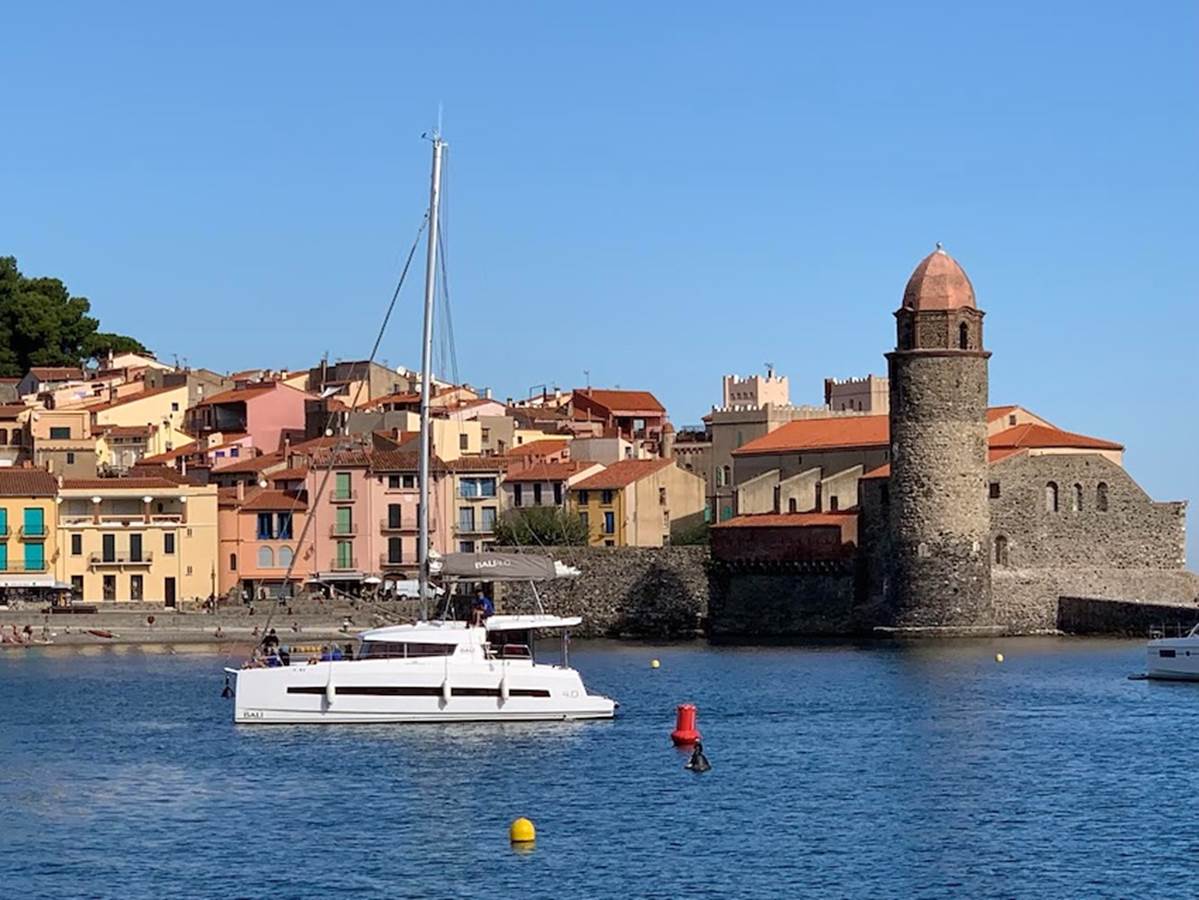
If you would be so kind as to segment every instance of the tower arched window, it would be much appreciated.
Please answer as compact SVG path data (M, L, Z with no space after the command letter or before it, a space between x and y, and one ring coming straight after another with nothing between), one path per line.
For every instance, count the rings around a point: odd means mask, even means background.
M259 547L257 558L257 563L259 568L274 568L274 554L271 548L267 546Z
M963 350L969 349L969 327L967 323L963 322L959 324L959 348Z
M1099 511L1107 511L1109 507L1108 494L1108 485L1104 482L1099 482L1096 491L1096 506Z
M293 556L293 552L290 547L284 546L279 549L278 554L278 563L280 567L286 567L292 564Z
M1081 484L1077 483L1073 486L1072 499L1072 511L1079 512L1083 510L1083 488Z
M1005 566L1009 565L1009 544L1008 539L1004 536L999 536L995 538L994 549L995 564L1001 566Z
M1052 481L1046 484L1045 495L1046 512L1059 512L1059 491L1057 483Z

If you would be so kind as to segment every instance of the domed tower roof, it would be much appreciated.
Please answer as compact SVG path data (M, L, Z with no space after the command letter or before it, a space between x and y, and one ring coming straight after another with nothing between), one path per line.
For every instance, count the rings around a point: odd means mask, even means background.
M937 249L918 264L908 281L904 292L902 307L915 311L936 310L951 310L963 308L976 308L974 291L971 282L962 267L937 243Z

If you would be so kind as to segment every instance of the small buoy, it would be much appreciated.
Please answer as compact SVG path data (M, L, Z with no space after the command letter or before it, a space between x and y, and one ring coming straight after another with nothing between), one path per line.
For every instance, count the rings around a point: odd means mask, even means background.
M514 844L530 844L534 842L536 837L536 833L534 823L526 817L521 817L516 819L511 823L509 831L510 842Z
M689 745L694 744L701 739L701 735L696 728L697 709L695 705L690 703L677 706L676 728L671 734L671 739L675 745Z
M1004 662L1004 655L1000 652L995 653L995 662L1000 663Z
M510 696L510 690L506 673L500 682L499 688L501 700L505 702L509 700Z
M650 666L652 669L656 669L660 668L660 662L657 658L650 661Z

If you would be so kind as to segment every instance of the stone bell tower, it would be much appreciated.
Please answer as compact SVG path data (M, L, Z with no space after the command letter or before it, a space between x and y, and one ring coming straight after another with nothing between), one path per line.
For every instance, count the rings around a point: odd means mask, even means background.
M963 269L938 244L936 250L919 263L907 283L901 308L897 312L897 347L888 355L890 382L890 436L889 523L893 556L888 581L888 602L895 626L967 627L993 624L990 555L990 515L987 497L987 463L988 352L983 347L983 312L977 308L972 284Z

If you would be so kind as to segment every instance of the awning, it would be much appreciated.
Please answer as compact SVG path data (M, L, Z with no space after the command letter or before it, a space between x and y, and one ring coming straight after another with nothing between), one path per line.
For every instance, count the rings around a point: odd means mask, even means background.
M326 582L343 582L350 581L355 582L362 581L365 576L363 572L343 572L342 571L325 573L317 572L309 581Z
M551 558L537 555L487 552L483 553L448 553L433 563L440 562L440 569L434 573L446 577L484 581L521 581L554 579L557 573L554 562Z
M0 577L0 588L42 588L69 589L69 586L56 581L53 576L33 576L21 577Z

